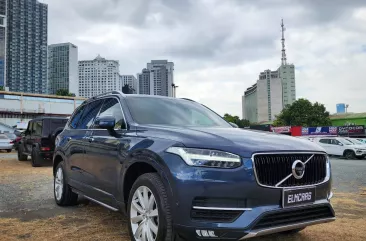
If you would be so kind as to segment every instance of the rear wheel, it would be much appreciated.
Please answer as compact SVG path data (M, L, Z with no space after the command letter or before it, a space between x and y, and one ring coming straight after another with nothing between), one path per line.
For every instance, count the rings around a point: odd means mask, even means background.
M77 204L78 194L74 193L71 188L68 184L65 175L64 169L63 162L60 162L56 168L56 171L54 177L54 197L57 204L57 205L62 206L68 206L75 205Z
M9 154L12 150L13 149L8 149L7 151Z
M33 167L38 167L42 166L43 161L44 161L42 157L39 156L39 152L35 149L37 148L33 148L32 150L31 157L31 162Z
M345 158L350 160L351 159L355 159L355 155L354 151L348 150L346 152L345 150L344 156Z
M130 218L128 224L130 236L132 241L175 241L180 240L173 232L171 211L166 189L158 174L154 173L147 173L140 176L133 185L129 195L129 198L127 212Z
M19 146L18 149L18 160L21 161L27 161L28 156L23 154L23 150L22 146Z

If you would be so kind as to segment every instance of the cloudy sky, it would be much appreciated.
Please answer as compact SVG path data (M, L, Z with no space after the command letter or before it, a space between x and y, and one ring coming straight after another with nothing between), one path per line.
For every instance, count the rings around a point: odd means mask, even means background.
M267 69L278 69L281 59L281 33L280 22L283 17L287 30L285 34L288 62L295 64L296 72L297 97L324 103L331 113L335 112L336 103L349 103L349 112L366 112L366 0L360 0L224 0L44 0L39 0L49 5L49 44L64 42L71 42L79 46L79 60L95 58L99 54L106 58L119 60L121 74L136 74L152 59L167 59L175 63L175 82L177 87L177 97L190 98L205 104L221 114L228 113L241 116L241 97L245 89L256 82L260 71Z

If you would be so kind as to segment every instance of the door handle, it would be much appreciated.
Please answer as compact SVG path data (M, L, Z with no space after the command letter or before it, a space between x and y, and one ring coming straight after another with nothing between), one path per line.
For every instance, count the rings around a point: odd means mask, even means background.
M95 138L91 137L86 138L90 141L88 142L93 142L95 140L93 139Z
M69 141L73 138L69 137L68 136L67 141Z

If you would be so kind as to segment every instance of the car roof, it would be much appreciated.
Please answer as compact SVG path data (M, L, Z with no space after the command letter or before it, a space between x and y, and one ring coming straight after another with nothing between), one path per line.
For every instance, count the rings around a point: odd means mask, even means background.
M37 117L29 121L34 121L45 120L50 119L59 120L61 119L68 120L67 117L57 117L46 116L42 117Z

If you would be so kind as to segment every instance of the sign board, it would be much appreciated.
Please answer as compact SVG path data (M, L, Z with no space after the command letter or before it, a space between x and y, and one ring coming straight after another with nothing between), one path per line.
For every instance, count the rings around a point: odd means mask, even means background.
M354 125L352 126L342 126L338 127L338 134L341 135L364 135L365 133L365 127L362 125Z
M302 130L302 136L313 135L337 135L337 127L329 126L331 127L303 127Z
M291 126L285 126L281 127L273 127L271 128L272 132L279 133L290 133L291 131Z

